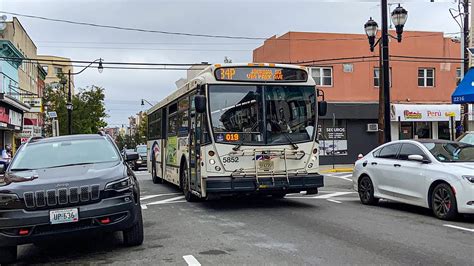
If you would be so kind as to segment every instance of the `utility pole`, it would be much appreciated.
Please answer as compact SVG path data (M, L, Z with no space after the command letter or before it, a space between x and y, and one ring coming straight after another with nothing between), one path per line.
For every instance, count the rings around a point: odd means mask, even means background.
M381 0L382 24L382 56L383 74L381 75L383 78L383 94L384 100L383 104L384 106L383 110L384 124L383 128L384 142L386 143L391 141L391 127L390 104L390 88L389 65L389 42L388 27L387 0Z
M467 48L470 44L469 39L470 41L469 18L469 0L463 0L463 21L462 44L462 51L461 55L463 56L464 62L463 66L461 67L462 71L462 79L466 75L469 70L469 54ZM463 112L462 119L461 123L463 124L464 131L468 131L469 119L469 115L468 117L469 109L468 111L469 105L467 104L463 104Z

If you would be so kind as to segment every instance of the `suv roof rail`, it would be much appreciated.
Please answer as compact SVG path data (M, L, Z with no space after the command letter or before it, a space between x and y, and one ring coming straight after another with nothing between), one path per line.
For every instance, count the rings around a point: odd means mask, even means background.
M37 141L41 139L43 139L43 138L42 136L39 136L35 137L30 137L27 142L28 143L36 142Z

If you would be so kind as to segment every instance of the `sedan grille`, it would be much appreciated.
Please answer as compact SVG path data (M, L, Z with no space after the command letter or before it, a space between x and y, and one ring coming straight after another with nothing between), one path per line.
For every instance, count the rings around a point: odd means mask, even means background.
M100 185L92 185L90 186L84 186L80 187L62 188L54 190L41 191L29 192L25 192L23 196L24 198L26 208L39 208L47 206L66 205L72 204L81 203L98 200L100 197Z

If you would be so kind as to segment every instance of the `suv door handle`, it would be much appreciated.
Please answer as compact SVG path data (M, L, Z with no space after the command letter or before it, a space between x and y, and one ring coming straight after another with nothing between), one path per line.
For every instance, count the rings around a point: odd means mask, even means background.
M377 162L372 162L371 165L377 165Z
M401 165L399 164L394 164L394 167L401 167Z

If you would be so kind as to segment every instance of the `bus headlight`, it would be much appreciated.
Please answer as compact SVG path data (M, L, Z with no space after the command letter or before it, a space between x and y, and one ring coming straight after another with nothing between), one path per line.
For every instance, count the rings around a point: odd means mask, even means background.
M209 162L212 166L213 165L216 163L214 159L210 159Z
M308 168L312 168L313 167L313 163L309 163L308 166Z
M221 167L217 166L215 166L215 170L217 171L221 171Z

